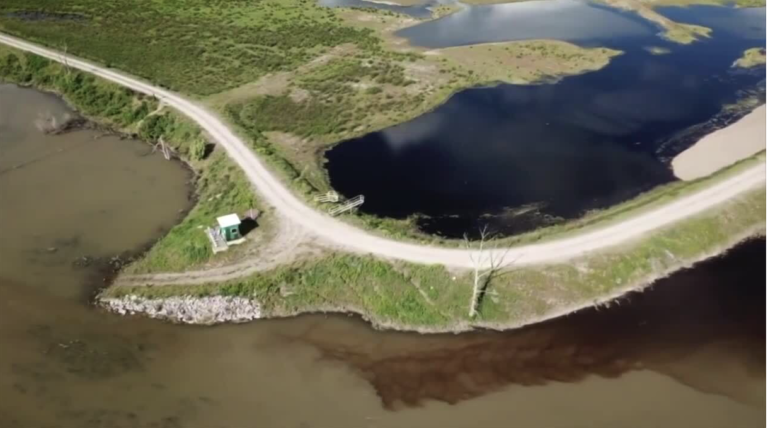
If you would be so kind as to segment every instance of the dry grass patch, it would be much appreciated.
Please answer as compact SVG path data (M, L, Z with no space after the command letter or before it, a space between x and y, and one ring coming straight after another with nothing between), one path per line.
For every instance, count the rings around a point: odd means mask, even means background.
M620 51L604 48L582 48L566 42L542 40L510 42L454 47L429 51L428 54L434 59L445 58L449 64L454 64L472 71L478 80L495 81L523 84L539 81L544 78L578 74L599 69L607 65L612 57L621 54Z
M662 37L676 43L683 44L690 44L701 38L705 38L710 37L712 29L696 25L678 23L656 12L653 8L654 4L648 5L652 2L646 2L634 0L599 0L610 6L625 10L632 11L636 13L645 19L655 23L663 29Z
M753 48L747 49L739 59L735 61L734 65L735 67L748 68L754 67L758 65L764 65L766 62L766 55L765 48L757 47Z

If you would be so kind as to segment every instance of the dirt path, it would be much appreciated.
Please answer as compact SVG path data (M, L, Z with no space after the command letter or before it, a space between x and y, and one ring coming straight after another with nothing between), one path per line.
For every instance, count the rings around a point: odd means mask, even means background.
M181 96L126 75L67 55L67 64L142 93L153 95L190 118L212 137L244 171L257 190L259 197L288 221L292 222L304 229L320 243L349 251L424 264L439 264L457 268L469 268L472 264L467 250L432 247L395 241L376 236L321 213L303 203L273 175L240 138L224 123L212 113ZM561 261L598 251L636 239L652 231L701 212L765 183L765 162L707 188L616 224L546 243L515 247L508 251L505 260L514 261L516 265L540 264ZM37 54L60 62L64 61L65 55L9 36L0 35L0 43ZM183 274L184 282L206 276L210 280L242 275L248 270L226 267L217 273L189 272ZM508 250L498 249L499 255Z
M321 250L322 245L316 243L315 236L298 224L276 216L278 221L275 233L276 237L271 239L265 244L260 246L249 252L245 260L234 263L192 271L146 274L119 275L113 284L119 286L146 285L199 284L226 281L258 272L270 270L284 264L288 264L300 258L310 257Z

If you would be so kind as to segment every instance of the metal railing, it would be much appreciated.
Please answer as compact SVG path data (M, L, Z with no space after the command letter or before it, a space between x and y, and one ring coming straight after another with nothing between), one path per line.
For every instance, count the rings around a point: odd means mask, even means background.
M327 212L332 216L336 216L343 213L351 210L363 204L364 202L364 195L359 195L357 196L345 201L340 205L330 208Z

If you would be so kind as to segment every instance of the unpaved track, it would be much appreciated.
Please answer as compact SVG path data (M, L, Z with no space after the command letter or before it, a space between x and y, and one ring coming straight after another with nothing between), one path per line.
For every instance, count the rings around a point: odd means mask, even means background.
M300 225L322 242L354 252L426 264L438 264L465 269L472 266L468 250L441 248L394 241L373 235L314 210L295 197L263 164L237 135L215 115L183 97L130 76L8 36L0 34L0 42L60 62L65 62L71 67L80 69L142 93L153 95L192 119L214 139L244 171L257 190L263 201L273 206L286 219ZM506 252L505 261L518 265L548 263L565 260L625 243L682 219L699 213L765 183L765 162L698 192L604 228L589 231L570 237L539 244L497 250L497 258Z

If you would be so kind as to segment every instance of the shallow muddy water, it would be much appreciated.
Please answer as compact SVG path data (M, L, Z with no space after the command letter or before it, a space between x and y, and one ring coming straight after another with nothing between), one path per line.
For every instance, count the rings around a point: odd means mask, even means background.
M67 295L88 279L89 271L75 266L91 260L115 256L149 243L171 227L189 205L187 183L192 176L177 162L169 163L142 141L122 140L117 136L94 130L78 130L58 135L45 135L37 127L43 117L73 117L74 113L59 99L52 95L10 85L0 85L0 219L9 226L4 229L0 246L0 278L36 284L56 293Z
M25 209L8 208L6 194L22 194L11 173L0 175L0 214L7 227L29 223L32 215L46 226L32 244L18 237L4 241L0 262L0 427L7 428L283 428L405 428L499 427L554 428L591 427L747 428L765 426L765 240L756 240L722 257L658 283L652 291L635 295L608 310L588 311L514 332L426 336L376 331L352 316L315 316L214 327L178 326L136 317L119 317L88 306L80 297L88 288L88 274L96 273L94 265L80 270L70 268L69 257L43 262L29 251L47 247L59 237L80 236L76 250L53 253L107 255L139 246L172 220L175 210L185 206L184 173L180 166L146 154L145 147L132 141L93 140L90 131L43 137L19 125L32 122L40 109L63 112L63 105L53 97L2 86L0 90L0 150L4 169L32 159L20 146L43 138L46 149L104 143L122 152L123 158L98 152L98 167L77 162L89 154L64 159L45 168L17 168L13 174L24 173L24 181L53 198L72 191L72 176L87 176L131 196L120 198L149 209L159 191L168 201L147 220L137 214L124 217L124 206L94 191L91 199L82 198L37 212L24 198L13 199ZM133 222L130 234L114 231L116 221ZM122 173L132 177L131 183L111 183L109 177ZM145 174L158 177L154 186L164 188L145 191ZM85 230L79 221L56 222L56 218L88 217ZM163 186L178 183L178 194ZM54 166L64 172L54 177Z
M417 215L419 228L426 232L451 237L475 234L485 223L499 234L512 235L564 220L577 218L592 210L608 207L675 178L667 162L706 133L735 118L720 113L723 105L735 103L750 93L764 98L765 68L735 69L731 65L748 48L765 45L765 9L740 9L708 7L659 9L682 22L694 22L713 27L713 37L685 46L668 42L657 36L660 29L630 13L576 1L565 0L476 7L401 31L413 43L428 46L452 46L488 41L554 38L623 50L602 70L565 78L555 84L509 85L463 90L433 111L408 122L341 143L326 153L328 173L333 187L347 196L366 195L361 211L382 217L401 218ZM669 49L668 55L654 55L648 51L651 46Z

